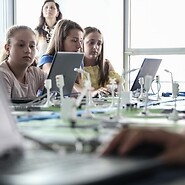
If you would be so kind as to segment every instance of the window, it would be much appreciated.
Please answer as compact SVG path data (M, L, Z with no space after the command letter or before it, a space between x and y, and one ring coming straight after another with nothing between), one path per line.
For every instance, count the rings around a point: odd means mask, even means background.
M130 0L131 6L130 12L131 14L131 25L130 29L131 33L131 40L130 47L135 48L164 48L185 47L185 28L183 25L185 14L184 8L185 6L185 0Z
M174 81L179 82L180 86L180 90L185 90L185 81L184 77L185 65L185 29L183 25L185 14L184 10L185 2L184 0L126 0L125 3L125 31L124 29L125 46L124 50L125 66L127 70L140 66L144 58L161 58L162 62L159 68L158 73L160 77L163 91L171 91L171 79L168 73L163 70L167 69L172 72L174 77ZM131 84L135 77L134 73L125 79L130 83L126 84L126 89L129 89Z

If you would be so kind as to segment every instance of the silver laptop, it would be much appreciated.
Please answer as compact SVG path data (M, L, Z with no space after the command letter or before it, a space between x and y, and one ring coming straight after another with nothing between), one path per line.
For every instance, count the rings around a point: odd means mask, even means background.
M0 81L1 88L0 89L0 96L1 102L0 106L1 118L0 141L0 184L7 185L89 185L102 183L103 184L113 184L124 183L128 180L132 180L134 175L138 173L139 174L152 170L161 165L162 162L151 159L148 160L144 159L137 160L124 158L100 157L95 154L69 153L62 153L50 148L47 144L35 140L39 144L43 147L35 148L30 147L30 143L25 141L21 134L20 130L18 131L18 124L12 115L9 107L9 103L7 100L6 94ZM70 129L74 129L74 135L78 133L77 128L72 128ZM28 135L29 133L32 129L28 127L27 131ZM50 139L46 135L45 137L46 141ZM58 129L56 126L56 133ZM62 136L62 130L60 130ZM38 127L37 129L42 129ZM25 137L26 133L24 133ZM33 141L34 137L32 137Z
M57 52L54 56L51 68L47 78L52 80L52 86L51 91L59 92L59 90L56 84L56 78L55 80L56 75L61 75L61 73L64 77L64 85L63 92L64 96L70 96L71 94L74 83L77 77L77 72L73 70L75 69L73 68L78 68L81 66L83 59L84 55L83 53L71 52ZM45 88L44 93L46 93L46 89Z
M141 77L145 77L146 75L150 75L154 78L156 74L161 63L162 59L146 58L145 58L140 68L140 70L139 70L137 75L131 88L131 91L135 91L140 89L141 88L139 82L139 78Z

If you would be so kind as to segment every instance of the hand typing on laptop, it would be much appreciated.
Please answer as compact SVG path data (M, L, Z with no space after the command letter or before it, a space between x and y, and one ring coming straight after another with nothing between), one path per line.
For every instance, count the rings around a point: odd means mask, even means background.
M92 91L92 97L94 97L98 96L99 98L106 97L110 96L111 94L110 90L109 89L105 87L102 87L96 90Z
M135 152L139 155L141 154L141 150L145 150L148 152L146 148L144 149L144 145L145 147L149 147L151 149L152 145L157 151L155 151L155 157L162 160L167 164L173 165L171 164L185 165L185 157L184 159L185 151L185 136L181 134L173 133L158 129L154 130L144 128L142 129L126 129L122 130L119 134L117 134L104 150L103 149L102 155L108 155L113 154L121 156L128 156L132 153L134 156L133 152ZM142 155L143 155L147 156L148 155L143 153ZM155 147L158 145L160 147ZM138 148L141 147L140 149ZM139 152L137 151L140 150Z

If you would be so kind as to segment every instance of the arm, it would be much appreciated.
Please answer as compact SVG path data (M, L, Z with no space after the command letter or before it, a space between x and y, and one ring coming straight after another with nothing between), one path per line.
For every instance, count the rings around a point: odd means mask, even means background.
M38 67L39 67L47 74L49 74L50 69L52 64L53 56L51 55L45 54L47 55L43 55L41 59L40 59L38 63Z
M43 63L42 70L47 74L49 74L50 68L51 70L51 65L53 64L50 63L45 63L44 65Z
M5 88L7 95L8 99L11 99L12 89L13 84L12 84L11 80L5 73L0 71L1 75L1 77L0 75L2 82L3 80L3 84Z
M113 66L109 60L107 59L104 61L108 64L109 68L109 78L115 78L117 83L120 81L121 77L115 70Z

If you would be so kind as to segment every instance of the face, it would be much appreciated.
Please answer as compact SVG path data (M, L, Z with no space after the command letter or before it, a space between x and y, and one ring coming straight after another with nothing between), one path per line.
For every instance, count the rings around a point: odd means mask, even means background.
M42 9L43 13L43 17L48 18L54 18L58 17L59 12L58 11L56 6L54 2L47 2L43 7L43 11Z
M31 65L33 62L35 57L36 51L36 39L34 34L29 30L19 30L10 40L10 44L6 44L5 46L5 50L6 50L9 56L9 57L8 61L17 65L24 66L26 67Z
M73 30L70 30L69 34L66 38L64 42L64 51L69 52L77 52L81 51L82 47L83 39L83 32L81 30L75 29L71 29Z
M92 59L96 59L100 54L102 49L103 39L101 34L97 32L93 32L89 34L85 37L84 42L84 54L86 58Z

